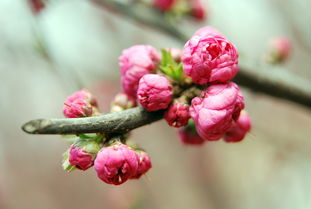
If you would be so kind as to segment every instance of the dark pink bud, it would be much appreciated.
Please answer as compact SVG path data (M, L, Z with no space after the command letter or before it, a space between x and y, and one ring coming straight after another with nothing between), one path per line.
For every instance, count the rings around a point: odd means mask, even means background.
M197 19L200 20L204 20L206 17L206 12L201 1L202 0L189 0L192 8L191 11L191 15Z
M178 132L179 138L182 143L186 145L201 145L206 141L200 137L195 130L190 130L187 128L181 128L177 130L179 131Z
M230 128L228 132L227 131L223 139L227 142L237 142L241 141L250 130L251 128L251 121L249 116L244 110L240 115L238 119L235 123L232 128Z
M167 122L170 126L177 127L177 128L180 127L187 125L189 118L190 118L189 107L188 105L177 101L176 103L171 105L167 111L165 112L164 117Z
M170 83L166 77L161 75L153 74L147 74L140 79L137 93L138 99L141 105L148 111L154 111L167 108L171 101L172 95L172 87Z
M100 146L96 143L91 141L89 142L81 142L71 145L69 152L69 159L68 159L70 164L81 170L86 170L91 167L93 166L95 157L100 148Z
M111 146L102 148L97 155L94 165L96 171L99 178L103 181L109 184L119 185L123 183L133 176L137 174L139 162L139 158L136 152L129 147L121 143L117 142Z
M93 166L93 156L90 154L86 152L83 149L73 146L70 147L69 160L70 164L75 166L76 167L81 170L86 170L89 168Z
M210 141L219 140L232 126L233 122L237 120L239 116L240 112L244 107L244 99L240 91L238 86L232 82L228 82L230 83L210 85L210 86L202 92L200 97L196 97L191 101L190 114L195 123L198 134L203 138Z
M32 10L34 14L36 14L40 13L41 10L44 9L45 5L43 1L41 0L28 0L29 3Z
M153 0L153 3L155 7L162 11L167 11L171 10L174 5L176 1L177 0Z
M138 179L139 178L144 174L152 167L151 160L147 153L146 153L142 151L137 151L137 153L139 157L139 162L138 169L136 175L130 178L134 179Z

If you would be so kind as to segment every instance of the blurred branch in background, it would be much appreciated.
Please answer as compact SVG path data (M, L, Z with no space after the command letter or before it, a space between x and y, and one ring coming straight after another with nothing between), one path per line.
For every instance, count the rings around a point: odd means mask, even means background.
M311 82L288 71L281 66L263 65L248 62L247 58L240 58L239 72L234 80L244 86L252 90L288 100L301 104L307 107L311 107ZM121 1L103 0L91 0L95 3L113 12L116 12L131 19L150 27L152 27L167 34L185 44L190 37L179 30L176 25L169 22L161 13L150 7L137 3L133 3L129 1L122 3Z

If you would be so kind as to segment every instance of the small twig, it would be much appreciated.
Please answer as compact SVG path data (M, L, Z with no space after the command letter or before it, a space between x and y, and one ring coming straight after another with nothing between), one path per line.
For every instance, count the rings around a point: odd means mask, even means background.
M140 107L136 107L121 112L111 113L100 116L92 117L76 118L54 119L39 119L33 120L28 122L22 126L23 131L30 134L74 134L91 133L120 134L128 132L131 130L159 120L163 118L163 111L149 112Z

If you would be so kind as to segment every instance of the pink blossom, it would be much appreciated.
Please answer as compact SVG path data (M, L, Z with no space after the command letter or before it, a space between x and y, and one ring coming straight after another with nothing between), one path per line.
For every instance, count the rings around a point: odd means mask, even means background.
M139 158L136 152L129 147L121 143L117 142L111 146L102 148L97 155L94 165L96 171L99 178L103 181L109 184L119 185L123 183L133 176L137 174L139 162Z
M196 125L196 129L199 135L203 138L211 141L215 140L219 140L231 127L234 121L238 119L240 112L244 107L244 99L240 91L238 86L232 82L228 82L230 83L210 85L210 86L202 92L200 97L195 97L191 102L190 110L190 114Z
M237 142L241 141L250 130L251 128L251 121L249 115L244 111L243 110L238 119L235 123L226 133L224 137L224 140L227 142Z
M177 0L153 0L153 3L155 7L162 11L169 11L174 5L176 1Z
M187 125L188 121L190 117L189 109L188 105L184 104L180 102L176 102L176 103L171 105L167 111L165 112L164 117L167 122L170 126L177 127L181 127Z
M138 154L139 158L139 162L138 169L136 175L130 178L134 179L138 179L139 178L149 170L152 166L151 160L147 153L143 152L144 151L139 151Z
M142 76L146 74L151 73L155 70L158 63L160 59L160 55L153 47L146 45L136 45L124 50L123 50L122 54L119 58L119 63L121 74L121 79L123 90L127 94L131 97L136 98L136 94L139 80Z
M178 135L181 142L186 145L204 145L202 144L206 141L204 139L199 136L195 130L190 130L189 128L185 127L183 128L178 129Z
M86 89L82 89L82 90L76 92L71 95L72 96L67 97L64 103L63 112L64 116L68 118L87 117L94 115L96 115L98 112L97 106L97 102L90 92Z
M70 147L69 156L69 160L70 164L81 170L86 170L89 168L93 166L93 159L94 159L92 154L87 152L81 148L80 148L76 146L72 146Z
M225 38L219 35L213 34L208 34L204 36L194 35L185 45L182 54L182 59L184 72L191 77L194 82L202 85L211 82L225 82L231 79L237 74L238 70L238 54L236 49L234 45ZM198 32L202 35L204 35L204 32Z
M148 111L154 111L162 109L166 109L169 105L171 101L172 95L172 87L168 80L165 76L154 74L147 74L142 77L139 82L139 85L137 93L138 99L141 105Z

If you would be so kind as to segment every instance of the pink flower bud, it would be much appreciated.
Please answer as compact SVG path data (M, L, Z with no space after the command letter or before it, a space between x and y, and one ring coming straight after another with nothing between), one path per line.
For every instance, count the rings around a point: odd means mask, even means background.
M87 117L92 116L93 110L92 106L88 103L82 100L78 100L71 103L65 103L63 110L63 113L65 117L70 118Z
M102 148L97 155L94 165L96 171L99 178L103 181L109 184L119 185L123 183L133 176L137 174L139 162L139 159L137 153L129 147L121 143L117 142L111 146Z
M154 74L147 74L140 79L137 93L138 99L141 105L148 111L154 111L167 108L171 101L172 95L172 87L168 80L165 76Z
M238 54L236 49L234 45L225 38L219 35L213 34L202 36L194 35L185 45L182 54L182 59L184 72L191 77L194 82L202 85L211 82L225 82L230 80L237 74L238 70ZM200 34L204 34L202 31Z
M201 0L190 0L191 7L192 7L191 11L191 15L197 19L200 20L204 20L206 17L206 13L202 3Z
M167 111L165 112L164 117L168 124L173 127L181 127L187 125L188 121L190 117L189 109L188 105L177 101L176 103L171 105Z
M268 61L275 63L281 62L287 59L290 54L292 49L290 40L288 38L284 37L276 37L272 39L270 43L270 54L267 56L270 56Z
M200 97L196 97L191 101L190 114L196 125L196 129L199 135L203 138L211 141L220 139L224 135L226 131L231 128L233 122L238 119L240 112L244 107L244 99L240 91L238 86L232 82L228 82L230 83L212 85L210 86L202 92Z
M146 45L136 45L124 50L123 50L122 54L119 58L119 63L121 74L121 80L123 89L125 93L134 98L136 98L136 94L139 81L142 76L146 74L151 73L155 70L156 66L160 60L160 55L153 47Z
M152 167L151 160L147 153L146 153L142 151L138 151L137 153L139 157L139 162L138 169L136 175L130 178L134 179L138 179L139 178L144 174Z
M195 130L190 130L187 128L181 128L177 130L179 131L178 132L179 138L182 143L186 145L204 145L202 144L206 141L200 137Z
M84 143L75 144L70 147L69 154L69 163L77 168L81 170L86 170L91 167L93 166L95 157L100 148L98 144L94 142L82 142Z
M177 0L153 0L153 3L155 7L162 11L169 11L174 5L176 1Z
M222 36L222 34L216 29L210 26L206 26L204 27L203 27L198 30L193 34L196 36L206 37L209 36Z
M88 90L84 89L81 90L74 93L66 99L64 103L63 112L64 116L68 118L87 117L98 114L97 103L95 99Z
M242 140L245 137L246 133L250 131L251 127L251 121L249 115L244 111L243 110L235 124L227 131L224 137L224 140L227 142L238 142Z

